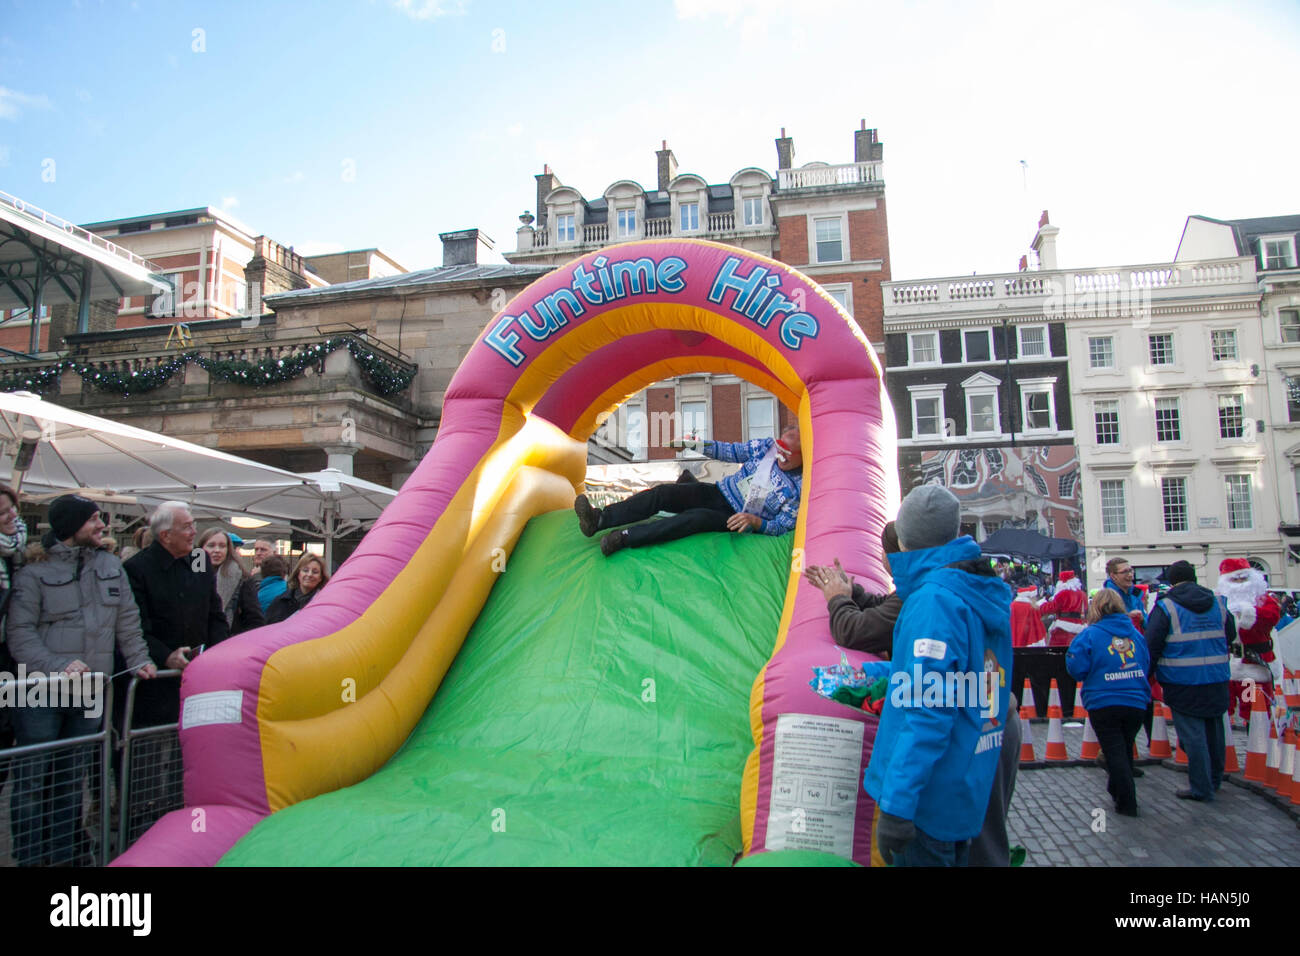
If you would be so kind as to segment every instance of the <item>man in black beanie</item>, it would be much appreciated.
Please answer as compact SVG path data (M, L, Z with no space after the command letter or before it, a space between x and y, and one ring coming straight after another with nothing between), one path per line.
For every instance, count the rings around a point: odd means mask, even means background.
M141 634L140 617L119 559L100 547L105 526L93 501L76 495L63 495L52 502L49 514L52 530L44 561L28 564L16 574L7 617L7 637L14 658L30 672L79 676L85 689L93 674L112 674L115 648L140 678L152 678L156 672ZM59 755L35 754L16 769L11 813L14 830L14 854L20 865L69 864L77 858L76 829L80 820L83 753L66 751ZM22 746L96 733L103 717L87 710L88 701L79 706L22 707L14 710L18 744ZM45 787L47 773L54 782Z
M1235 622L1223 599L1209 589L1196 584L1196 570L1186 561L1177 561L1168 568L1164 576L1173 587L1153 608L1148 618L1145 637L1156 674L1174 718L1179 743L1188 758L1189 788L1177 792L1177 798L1206 802L1212 801L1222 782L1225 760L1225 733L1223 717L1229 706L1230 662L1228 648L1236 638Z

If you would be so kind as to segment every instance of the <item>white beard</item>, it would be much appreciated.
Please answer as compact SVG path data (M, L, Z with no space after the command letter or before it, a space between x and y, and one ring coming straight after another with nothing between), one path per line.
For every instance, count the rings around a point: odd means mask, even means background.
M1215 591L1225 598L1228 610L1235 617L1238 628L1249 630L1255 623L1256 613L1256 606L1267 590L1267 585L1261 572L1253 568L1248 571L1238 571L1220 577Z

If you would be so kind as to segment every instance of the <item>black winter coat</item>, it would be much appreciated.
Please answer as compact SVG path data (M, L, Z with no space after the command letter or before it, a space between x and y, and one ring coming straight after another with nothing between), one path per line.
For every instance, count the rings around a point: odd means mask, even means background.
M292 588L276 597L268 607L266 617L266 624L273 624L287 619L307 604L320 590L319 586L311 592L305 595L296 588Z

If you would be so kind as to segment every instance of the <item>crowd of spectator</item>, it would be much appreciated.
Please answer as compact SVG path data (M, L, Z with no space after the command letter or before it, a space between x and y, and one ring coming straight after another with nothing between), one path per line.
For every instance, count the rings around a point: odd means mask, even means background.
M209 647L289 616L307 604L330 579L323 558L306 551L299 557L286 586L286 563L274 540L254 541L251 571L246 566L242 538L215 526L198 533L194 516L182 501L161 504L118 554L118 541L105 535L107 517L92 499L66 494L49 503L48 532L29 543L27 525L18 517L19 494L0 484L0 669L9 680L23 668L41 679L87 675L103 682L114 679L114 713L94 717L82 706L0 707L0 750L99 734L108 720L119 749L127 723L127 686L137 679L130 725L134 728L174 723L179 719L179 680L154 678L162 671L181 672ZM101 769L88 744L24 754L13 761L0 756L0 788L12 771L13 783L9 811L12 858L21 866L85 864L92 837L83 828L83 790L97 796ZM165 737L132 772L157 805L132 805L132 833L169 809L166 796L179 797L181 765L175 737Z

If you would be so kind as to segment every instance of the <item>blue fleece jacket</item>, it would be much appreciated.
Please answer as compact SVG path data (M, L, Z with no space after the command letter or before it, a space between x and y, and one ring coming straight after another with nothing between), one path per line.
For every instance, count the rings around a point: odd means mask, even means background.
M955 841L973 838L982 828L993 779L997 770L1008 705L1012 658L1010 627L1011 590L1001 579L946 565L982 561L979 546L968 535L937 548L897 553L889 556L894 582L904 605L895 628L892 661L871 664L866 667L891 678L864 786L883 811L908 820L934 839ZM970 694L969 686L983 682L986 671L994 674L994 693Z
M1151 697L1149 682L1150 658L1145 640L1133 625L1128 614L1113 613L1088 626L1072 640L1067 651L1066 666L1071 676L1080 682L1084 707L1089 710L1114 706L1123 706L1145 709Z
M288 591L286 580L282 577L276 576L261 579L258 590L258 600L265 615L274 599Z

